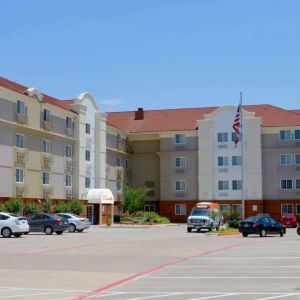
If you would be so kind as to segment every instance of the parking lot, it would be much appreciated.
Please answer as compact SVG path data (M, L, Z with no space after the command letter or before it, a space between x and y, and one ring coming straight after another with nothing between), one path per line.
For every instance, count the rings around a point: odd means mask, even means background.
M300 299L300 238L292 228L287 230L287 235L282 238L278 236L265 237L251 236L244 238L239 235L227 236L217 236L193 232L187 234L185 225L138 227L131 228L123 227L93 227L82 233L65 233L60 236L55 235L33 234L19 238L0 239L1 268L0 287L0 299L89 299L161 299L183 299L187 300L210 299L258 299L262 300L273 299Z

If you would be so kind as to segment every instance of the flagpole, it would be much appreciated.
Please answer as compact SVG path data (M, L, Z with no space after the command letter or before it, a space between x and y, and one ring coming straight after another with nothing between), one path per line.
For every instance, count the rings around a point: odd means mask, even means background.
M242 219L246 218L245 217L245 207L244 190L244 160L243 162L244 154L244 137L243 118L243 111L242 96L242 92L240 92L240 119L241 137L241 181L242 189L241 193L242 211Z

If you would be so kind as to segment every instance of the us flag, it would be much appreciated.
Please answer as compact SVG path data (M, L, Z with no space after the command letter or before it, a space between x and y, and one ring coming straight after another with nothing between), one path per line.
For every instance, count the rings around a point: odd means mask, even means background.
M240 103L237 109L237 111L234 119L233 126L232 126L234 130L235 134L235 139L234 141L235 145L234 147L236 148L240 138L240 129L241 125L240 121L240 117L241 103Z

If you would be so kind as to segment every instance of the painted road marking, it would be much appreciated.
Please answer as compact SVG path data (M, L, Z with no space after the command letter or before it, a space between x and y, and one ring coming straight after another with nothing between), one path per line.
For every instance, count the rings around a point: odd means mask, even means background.
M198 298L186 299L187 300L202 300L209 299L225 297L239 295L236 293L229 293L231 294L226 294L211 296Z
M273 277L259 276L261 277L253 276L245 276L241 277L237 276L210 276L206 277L200 276L177 276L179 277L173 276L144 276L146 277L141 277L141 279L300 279L300 277L299 276L295 277L288 276L286 277Z
M194 257L189 259L194 260L223 260L230 259L239 260L237 259L244 260L250 260L265 259L263 260L270 259L300 259L300 257L299 256L295 257L287 256L289 257L279 256L269 257L271 256L265 257L260 257L255 256L251 257Z
M225 265L206 266L201 265L195 266L190 266L186 265L180 266L174 265L176 266L168 266L165 268L187 268L185 269L193 268L197 269L198 268L204 269L205 268L213 268L222 269L222 268L226 269L231 268L241 268L243 269L248 268L246 269L253 268L293 268L300 268L300 265L291 265L293 266L281 265L278 266L274 265L273 266L267 265L260 265L242 266L238 266L234 265L234 266L231 265L227 266L229 265L223 266Z
M268 300L282 298L294 296L299 295L294 293L288 293L290 294L286 294L279 296L281 295L277 296L264 298L258 298L255 300Z

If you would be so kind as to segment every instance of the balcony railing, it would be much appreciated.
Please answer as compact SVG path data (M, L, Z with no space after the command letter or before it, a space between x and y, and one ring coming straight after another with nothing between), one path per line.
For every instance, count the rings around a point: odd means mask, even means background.
M72 172L73 170L73 161L70 159L66 159L65 162L65 171L68 172Z
M45 130L47 131L51 131L53 128L53 122L51 121L44 121L44 119L41 123L41 127Z
M25 188L25 184L23 183L15 183L15 193L16 197L22 198L23 196L24 198Z
M116 170L116 178L119 179L123 178L123 168L121 167L117 167Z
M27 114L23 114L17 113L15 115L15 121L20 124L24 124L23 125L27 124Z
M26 162L27 158L27 151L25 149L21 149L17 148L15 152L15 162L17 165L21 165L24 166Z
M51 168L52 162L52 158L51 154L47 154L43 153L42 156L42 168L45 169L50 170Z
M53 187L49 185L43 185L42 188L42 195L44 199L51 198L51 197L53 193Z

